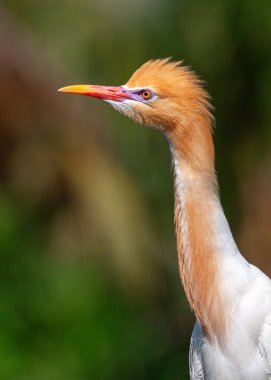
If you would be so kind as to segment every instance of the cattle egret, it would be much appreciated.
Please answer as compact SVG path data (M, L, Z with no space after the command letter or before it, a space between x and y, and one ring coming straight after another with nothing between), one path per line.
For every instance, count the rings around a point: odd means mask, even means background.
M126 84L118 87L87 85L78 85L61 88L61 92L80 94L103 99L119 111L140 124L159 129L167 137L172 156L174 172L175 207L175 220L178 256L180 275L188 301L195 313L197 321L192 334L190 349L190 375L192 380L254 380L271 379L271 280L257 268L246 261L237 248L221 205L218 192L214 163L214 150L212 136L213 115L208 95L199 79L191 69L178 62L173 62L169 59L159 59L146 62L135 72Z

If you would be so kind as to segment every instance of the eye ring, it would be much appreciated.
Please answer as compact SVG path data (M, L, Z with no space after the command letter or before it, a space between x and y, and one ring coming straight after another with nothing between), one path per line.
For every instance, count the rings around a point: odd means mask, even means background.
M140 96L145 100L150 100L153 96L153 95L152 91L148 89L145 89L140 92Z

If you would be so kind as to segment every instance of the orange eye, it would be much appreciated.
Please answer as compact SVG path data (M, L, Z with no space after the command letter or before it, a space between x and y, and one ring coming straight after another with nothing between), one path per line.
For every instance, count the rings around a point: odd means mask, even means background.
M143 99L147 100L151 99L153 95L151 91L149 90L142 90L140 95L144 98Z

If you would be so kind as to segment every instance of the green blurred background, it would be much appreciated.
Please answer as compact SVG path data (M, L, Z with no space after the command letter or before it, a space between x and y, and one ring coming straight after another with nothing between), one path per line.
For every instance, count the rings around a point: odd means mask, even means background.
M0 9L0 149L0 380L41 380L188 379L188 345L194 321L179 281L173 222L173 198L170 159L167 143L157 131L138 127L103 103L86 98L57 94L56 89L68 84L89 83L117 85L125 83L136 68L148 59L171 56L192 66L206 81L216 109L217 127L215 131L216 163L223 206L241 250L249 260L271 275L271 48L271 0L246 1L236 0L80 0L1 0Z

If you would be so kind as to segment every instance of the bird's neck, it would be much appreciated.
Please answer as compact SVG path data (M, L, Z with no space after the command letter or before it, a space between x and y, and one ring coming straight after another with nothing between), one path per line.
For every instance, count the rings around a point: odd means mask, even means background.
M175 182L175 221L180 274L188 300L205 332L208 337L222 338L226 334L227 326L227 299L226 292L222 285L221 274L224 257L238 252L226 219L221 206L218 194L214 169L213 150L211 134L206 138L202 138L197 145L195 152L182 149L182 143L176 139L171 142ZM194 157L191 162L189 157ZM200 151L201 157L197 155Z

